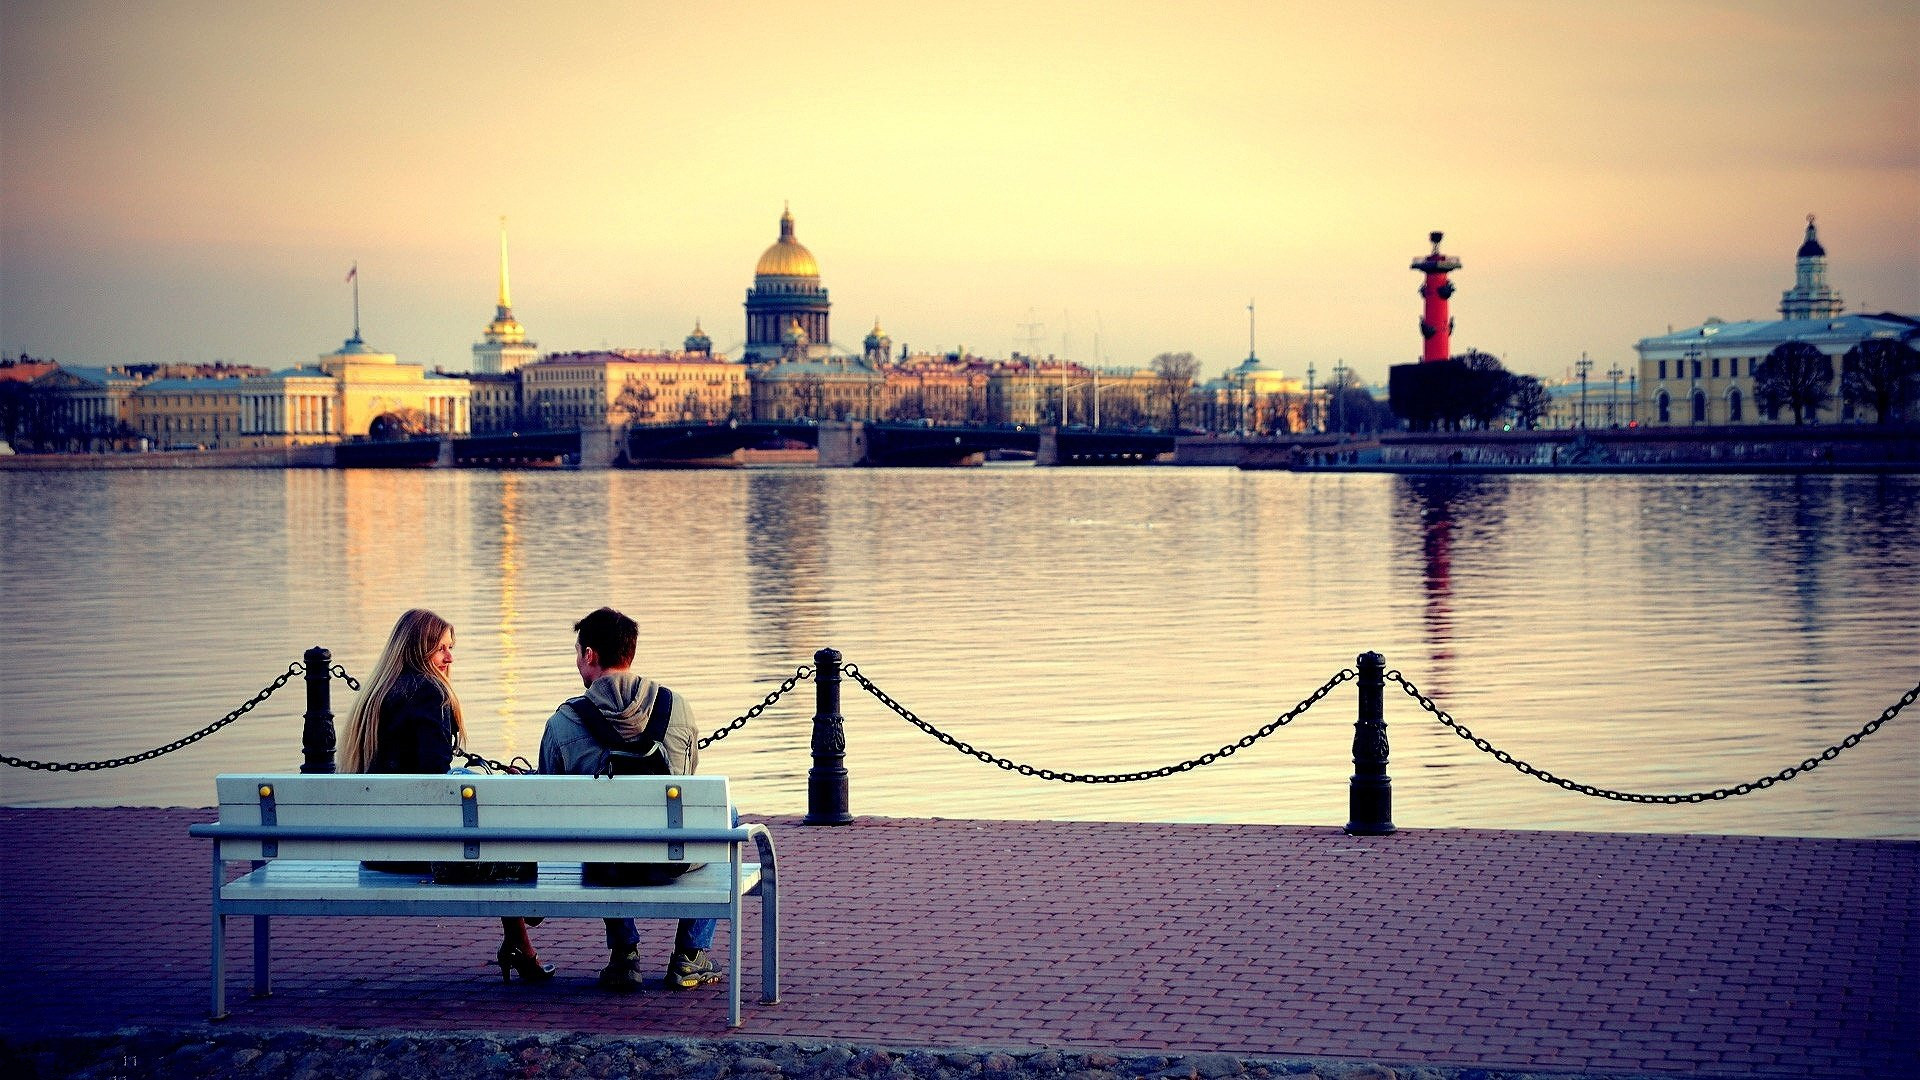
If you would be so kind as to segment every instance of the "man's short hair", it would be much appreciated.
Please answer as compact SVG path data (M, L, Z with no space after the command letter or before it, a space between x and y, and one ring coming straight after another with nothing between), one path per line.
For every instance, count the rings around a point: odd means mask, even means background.
M636 621L609 606L594 611L574 624L579 648L593 648L600 667L615 669L627 667L631 664L637 648L638 628Z

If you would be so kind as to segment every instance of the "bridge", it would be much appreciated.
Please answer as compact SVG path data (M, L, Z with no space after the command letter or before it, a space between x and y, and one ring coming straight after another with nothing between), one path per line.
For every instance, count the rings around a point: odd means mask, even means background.
M821 467L894 466L947 466L976 464L995 452L1031 457L1040 465L1116 465L1149 463L1174 451L1172 434L1018 425L938 425L922 422L728 420L724 421L537 432L343 443L333 447L333 464L339 467L530 467L601 468L617 465L641 467L737 466L748 459L744 451L815 450Z

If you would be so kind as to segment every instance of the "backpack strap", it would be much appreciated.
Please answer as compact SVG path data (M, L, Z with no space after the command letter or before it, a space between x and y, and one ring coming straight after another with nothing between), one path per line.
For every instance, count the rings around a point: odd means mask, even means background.
M569 699L566 703L600 745L608 750L623 750L651 753L662 746L671 715L674 695L666 686L656 685L654 698L641 739L632 741L623 738L603 711L585 695Z

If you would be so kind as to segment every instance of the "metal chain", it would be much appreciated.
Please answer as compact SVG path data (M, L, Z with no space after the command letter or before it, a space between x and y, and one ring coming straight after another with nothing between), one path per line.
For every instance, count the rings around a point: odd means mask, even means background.
M1570 791L1615 801L1661 804L1697 803L1747 795L1813 770L1823 763L1834 759L1872 734L1920 697L1919 684L1859 730L1818 754L1770 776L1712 791L1681 794L1644 794L1605 789L1569 780L1540 769L1497 748L1455 720L1395 670L1385 672L1385 679L1399 684L1404 692L1445 726L1483 752L1527 775Z
M925 733L960 752L1008 771L1045 780L1088 783L1127 783L1159 778L1186 771L1222 760L1266 737L1304 713L1339 685L1357 677L1354 669L1343 669L1292 709L1238 741L1192 759L1150 770L1113 774L1086 774L1034 767L983 751L940 730L903 707L863 675L853 663L842 664L842 671L889 708Z
M814 669L807 665L801 665L760 703L715 732L699 741L698 748L703 749L744 727L748 722L757 717L800 683L813 677Z
M94 771L115 768L148 760L173 752L200 740L237 720L305 670L304 661L294 661L288 669L256 695L219 720L196 732L165 745L140 754L107 760L84 762L49 762L28 760L0 754L0 764L11 767L48 771ZM337 666L333 670L357 690L358 685Z
M812 677L813 669L803 665L760 703L711 735L699 741L698 746L703 749L734 731L739 730L803 681ZM473 753L461 751L468 768L481 768L490 773L516 775L536 773L538 768L522 756L517 756L505 763Z

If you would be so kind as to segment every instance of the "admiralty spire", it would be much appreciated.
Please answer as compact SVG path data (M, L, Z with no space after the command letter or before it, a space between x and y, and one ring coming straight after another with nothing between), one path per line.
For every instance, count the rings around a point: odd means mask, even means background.
M527 339L524 327L514 318L510 299L506 218L502 215L500 222L499 289L495 315L483 332L483 341L472 345L473 369L477 373L496 373L509 372L537 358L537 343Z

